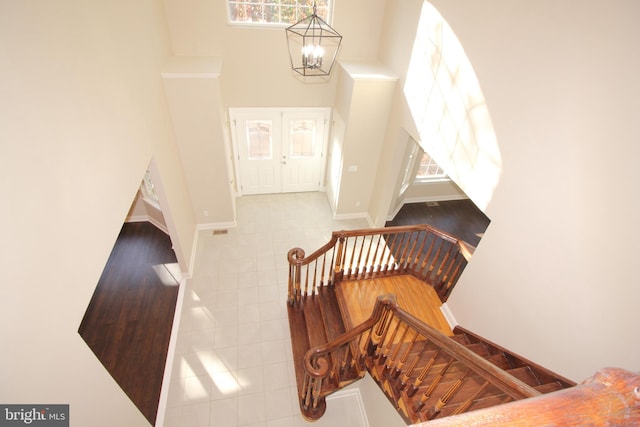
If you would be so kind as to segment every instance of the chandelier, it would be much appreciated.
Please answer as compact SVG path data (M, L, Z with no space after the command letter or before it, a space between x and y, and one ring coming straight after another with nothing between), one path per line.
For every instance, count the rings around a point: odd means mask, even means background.
M332 70L342 38L342 36L317 15L317 8L314 0L312 15L306 17L286 28L287 42L291 66L294 71L303 76L328 76Z

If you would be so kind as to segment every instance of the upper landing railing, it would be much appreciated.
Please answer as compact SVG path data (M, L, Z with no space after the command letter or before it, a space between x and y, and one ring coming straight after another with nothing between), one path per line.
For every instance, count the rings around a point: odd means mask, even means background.
M289 277L288 300L289 304L297 304L303 296L316 294L319 286L330 286L343 280L360 280L395 275L410 274L433 286L442 302L446 301L470 257L471 252L465 243L453 236L428 225L418 225L371 229L365 229L333 232L330 241L307 257L302 249L294 248L288 252L289 268Z

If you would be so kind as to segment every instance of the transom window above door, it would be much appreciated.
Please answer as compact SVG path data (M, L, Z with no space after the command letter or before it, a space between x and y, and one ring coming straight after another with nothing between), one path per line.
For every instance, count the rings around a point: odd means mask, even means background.
M313 10L313 0L227 0L228 22L237 25L266 26L285 27L291 25L312 14ZM318 16L330 24L332 0L317 0L316 3Z

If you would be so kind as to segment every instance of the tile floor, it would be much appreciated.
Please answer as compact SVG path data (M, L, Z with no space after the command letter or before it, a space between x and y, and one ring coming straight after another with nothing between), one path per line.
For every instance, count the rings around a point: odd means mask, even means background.
M237 227L228 230L227 234L215 235L210 231L202 231L199 237L193 276L186 285L164 423L165 427L233 427L237 426L296 427L313 425L302 419L298 407L286 308L288 264L285 257L289 249L298 246L311 253L327 241L334 230L368 227L365 219L334 221L325 193L298 193L240 197L237 203ZM324 421L339 426L344 413L336 413L334 423L330 422L331 413L329 408Z

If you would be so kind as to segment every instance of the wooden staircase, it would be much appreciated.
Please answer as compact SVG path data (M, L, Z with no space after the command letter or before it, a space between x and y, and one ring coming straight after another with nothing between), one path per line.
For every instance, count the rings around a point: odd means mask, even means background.
M453 339L515 377L544 394L575 386L575 382L571 381L500 346L485 339L462 327L458 326L454 329Z
M327 376L317 391L305 368L305 360L309 360L314 348L325 348L328 343L346 335L334 287L324 287L318 294L304 298L300 305L288 308L296 374L302 413L309 419L318 419L325 410L324 397L359 379L368 371L392 404L409 425L416 423L500 404L573 386L573 382L555 374L462 328L456 328L454 336L448 337L404 313L410 322L397 320L398 316L382 316L382 321L372 321L372 331L365 339L344 340L346 345L338 346L337 350L326 354ZM506 390L492 383L491 379L469 367L468 358L477 361L481 358L504 372L503 376L525 390ZM385 297L391 306L396 305L395 298ZM455 354L466 350L466 359ZM317 407L312 406L314 397L319 401ZM411 321L427 332L419 331ZM377 332L373 332L376 327L381 329Z
M418 277L424 286L433 286L441 300L448 297L466 261L465 248L452 237L426 226L388 228L334 233L331 241L308 257L298 248L289 251L290 272L289 277L288 312L301 414L309 420L319 419L325 413L327 396L369 373L408 424L442 421L442 425L466 425L482 421L445 422L485 411L494 411L484 418L518 420L518 411L526 411L531 419L554 419L539 416L558 402L579 412L588 399L600 399L605 391L615 400L598 413L606 419L640 420L640 389L637 384L639 377L622 370L597 374L590 383L576 387L575 383L461 327L456 327L451 335L446 335L403 309L394 295L378 295L369 317L365 319L346 312L352 301L347 302L341 285L360 280L373 284L394 276L393 283L413 282ZM617 398L623 388L632 402L628 405ZM558 397L551 400L536 400L547 394ZM609 382L611 377L619 380L614 388ZM385 286L371 285L377 292ZM540 409L535 406L537 401L544 402ZM571 425L582 425L584 418ZM527 401L523 406L512 406Z
M368 371L408 424L427 421L506 403L520 398L497 386L488 378L474 371L466 361L454 357L436 342L425 340L413 350L407 350L411 344L407 343L397 347L387 357L383 352L376 357L371 358L367 363ZM527 392L532 396L575 386L575 383L484 339L461 327L456 327L453 336L442 338L454 341L469 351L494 365L505 373L504 377L513 376L512 382L518 380L531 388ZM389 361L397 358L406 351L405 361L414 364L408 369L395 368L391 371Z
M316 295L303 299L299 305L288 305L288 314L292 343L293 355L298 391L303 390L305 386L305 371L304 364L306 353L311 349L319 347L331 342L346 332L339 309L334 287L323 287ZM324 383L323 392L325 396L330 394L362 377L356 370L347 370L342 372L332 372L328 381ZM340 367L338 359L340 354L333 354L332 366Z

